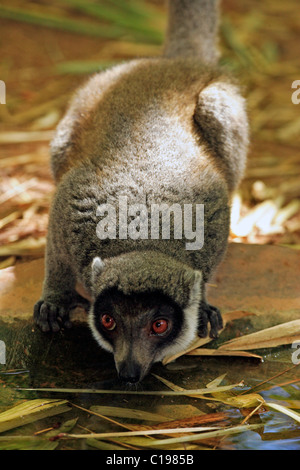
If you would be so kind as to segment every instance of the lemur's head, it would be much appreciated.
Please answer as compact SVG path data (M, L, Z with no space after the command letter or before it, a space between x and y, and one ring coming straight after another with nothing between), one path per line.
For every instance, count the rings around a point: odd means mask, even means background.
M166 263L157 253L150 252L142 253L133 252L103 261L99 258L95 258L92 265L92 281L94 293L94 298L89 316L89 323L94 337L103 348L113 353L116 367L119 377L123 381L129 383L139 382L149 371L153 363L160 361L165 357L181 351L187 347L196 337L197 331L202 278L201 273L179 262L175 261Z

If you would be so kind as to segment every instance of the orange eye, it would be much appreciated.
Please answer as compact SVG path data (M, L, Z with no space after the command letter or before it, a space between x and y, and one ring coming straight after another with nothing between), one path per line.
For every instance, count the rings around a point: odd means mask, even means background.
M157 335L161 335L165 333L166 332L168 328L168 324L167 320L161 319L157 320L152 324L152 329L153 333Z
M103 316L102 314L101 320L102 326L106 329L110 331L114 329L116 327L116 323L113 317L109 316L111 315L104 314Z

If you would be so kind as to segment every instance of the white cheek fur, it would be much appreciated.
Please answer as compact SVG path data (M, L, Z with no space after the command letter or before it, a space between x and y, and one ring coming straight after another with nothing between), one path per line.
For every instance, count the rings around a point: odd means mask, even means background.
M92 334L95 339L100 346L104 349L112 353L113 353L113 349L110 343L102 336L98 330L95 325L95 318L93 309L93 305L89 311L88 322L89 326L92 332Z
M183 311L183 323L182 330L173 343L169 345L155 358L155 362L161 361L167 356L176 354L182 351L188 347L195 339L197 335L199 312L199 306L201 299L201 290L202 276L200 271L197 271L195 282L191 290L190 295L189 302L187 306Z

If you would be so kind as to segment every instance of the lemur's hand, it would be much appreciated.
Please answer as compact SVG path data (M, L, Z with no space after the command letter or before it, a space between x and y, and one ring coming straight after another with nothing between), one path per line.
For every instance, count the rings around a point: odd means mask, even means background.
M66 308L66 306L57 305L43 300L39 300L34 307L34 320L35 322L43 332L48 332L50 331L55 332L59 331L62 327L69 328L73 325L69 319L69 308Z
M223 327L223 322L221 314L219 309L205 302L201 302L200 305L199 326L198 327L198 336L203 338L207 337L208 331L207 326L209 322L211 327L209 335L212 339L218 338L218 330L221 330Z

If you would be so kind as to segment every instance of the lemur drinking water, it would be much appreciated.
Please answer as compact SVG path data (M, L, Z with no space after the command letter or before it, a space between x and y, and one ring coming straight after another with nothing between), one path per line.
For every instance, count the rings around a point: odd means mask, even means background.
M57 187L50 214L46 256L46 270L42 296L33 309L35 321L43 331L55 331L70 326L69 311L76 303L87 302L75 290L76 283L80 283L88 294L89 325L96 341L105 349L112 352L120 379L129 383L138 382L148 373L153 363L184 349L198 336L216 337L223 324L219 310L207 303L205 294L206 284L226 252L230 218L230 196L241 180L245 168L248 140L248 126L245 102L236 84L218 65L219 54L217 46L219 7L217 0L169 0L168 28L162 57L137 59L111 68L95 75L77 92L58 128L51 146L52 168ZM200 249L188 249L181 225L185 219L175 221L174 209L192 207L192 217L196 216L197 207L204 207L203 229L204 237ZM153 207L170 209L170 237L152 236L150 215ZM114 207L115 225L98 235L107 207ZM121 216L120 201L125 201L130 209ZM142 238L138 220L149 228ZM158 220L163 220L163 209ZM132 208L137 212L134 220Z

